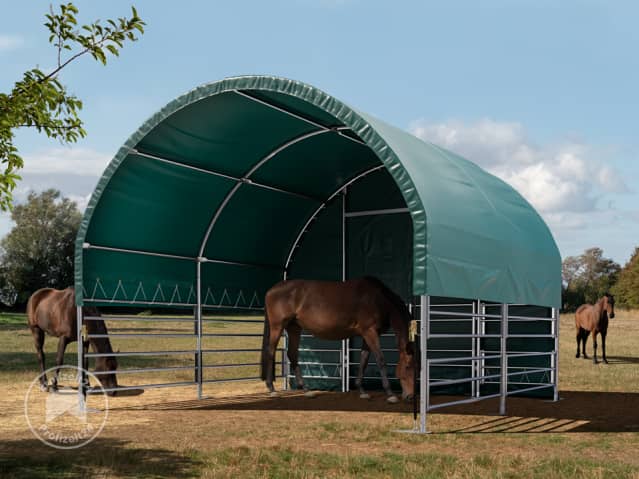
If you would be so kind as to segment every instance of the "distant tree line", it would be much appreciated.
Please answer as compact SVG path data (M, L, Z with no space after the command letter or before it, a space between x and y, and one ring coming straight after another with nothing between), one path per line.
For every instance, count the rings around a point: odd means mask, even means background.
M74 284L74 252L75 240L82 216L75 202L63 197L59 190L49 189L38 194L30 193L25 203L14 207L10 216L15 224L13 228L0 242L0 299L5 305L22 307L35 290L45 287L62 289Z
M579 256L572 256L565 258L562 264L562 305L564 310L573 311L583 303L593 303L606 293L614 294L617 306L629 308L639 308L639 247L635 248L633 255L623 268L611 259L603 257L603 249L595 247L587 249Z

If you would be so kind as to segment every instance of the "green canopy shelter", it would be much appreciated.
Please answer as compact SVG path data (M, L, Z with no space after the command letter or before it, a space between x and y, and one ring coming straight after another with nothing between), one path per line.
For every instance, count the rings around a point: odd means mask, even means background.
M549 229L533 207L515 189L468 160L355 109L316 88L297 81L269 76L243 76L205 84L175 99L146 121L121 147L101 177L84 214L76 244L75 285L77 305L122 305L196 308L196 316L205 308L261 309L265 292L275 283L286 278L344 279L364 274L376 274L408 300L413 296L480 299L487 303L559 308L561 288L561 258Z

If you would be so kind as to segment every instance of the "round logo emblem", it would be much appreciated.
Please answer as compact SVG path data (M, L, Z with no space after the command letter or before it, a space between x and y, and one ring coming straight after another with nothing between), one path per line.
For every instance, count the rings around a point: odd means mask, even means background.
M108 412L108 398L97 377L88 371L69 365L59 367L58 384L57 390L41 391L40 385L46 377L54 378L56 368L51 368L36 377L29 387L25 397L24 410L29 427L34 435L44 443L52 447L62 449L72 449L81 447L87 444L99 435L106 423ZM87 393L84 397L78 392L83 380L92 386L87 388Z

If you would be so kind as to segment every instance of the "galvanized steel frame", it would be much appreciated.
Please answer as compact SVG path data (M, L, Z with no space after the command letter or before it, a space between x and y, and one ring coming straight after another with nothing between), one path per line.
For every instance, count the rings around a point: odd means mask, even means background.
M558 372L558 351L559 313L556 308L551 308L551 318L515 315L509 315L509 304L503 303L497 306L502 310L500 314L486 314L486 304L479 300L473 301L471 313L448 312L431 308L429 295L422 295L420 299L420 343L421 353L420 398L420 416L418 433L427 433L427 414L431 411L450 406L473 403L482 400L499 398L499 414L505 416L508 396L552 388L554 401L559 400ZM428 359L428 340L438 338L471 338L470 356ZM430 403L431 387L468 383L472 384L470 398L434 404ZM508 338L552 338L554 342L552 351L508 352ZM450 363L470 361L470 377L450 380L430 378L430 368L437 365L450 366ZM457 321L466 319L472 321L471 334L430 334L430 323L434 321ZM523 321L531 322L538 321L551 321L551 334L510 334L509 324ZM548 356L550 360L550 367L515 367L521 371L509 372L509 359L536 356ZM508 380L508 378L544 372L550 374L550 382L526 383ZM499 354L486 354L481 348L481 338L499 338ZM486 374L485 360L500 359L499 374ZM480 383L499 384L499 392L481 396ZM500 334L486 334L485 321L500 321ZM432 314L451 316L455 319L431 319ZM530 387L509 390L508 385L524 385L530 383ZM498 381L487 381L494 379Z

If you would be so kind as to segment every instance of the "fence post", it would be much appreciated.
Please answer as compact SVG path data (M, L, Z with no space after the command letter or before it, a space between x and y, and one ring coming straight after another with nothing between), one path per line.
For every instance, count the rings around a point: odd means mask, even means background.
M427 414L429 406L429 370L427 350L427 340L430 333L429 327L430 305L430 297L427 295L421 295L420 302L420 345L421 361L420 384L420 424L419 433L427 433Z
M508 389L508 361L507 348L508 326L508 304L503 303L502 308L501 328L500 343L501 367L500 392L500 402L499 415L506 415L506 401Z
M198 257L196 264L196 308L195 315L196 343L195 370L197 386L197 391L198 399L203 399L203 375L202 368L203 364L202 357L202 307L201 284L201 267L203 258Z
M559 362L559 321L560 317L558 308L552 308L552 333L554 337L554 351L551 357L552 378L553 388L553 401L559 401L558 376L559 372L558 368Z

